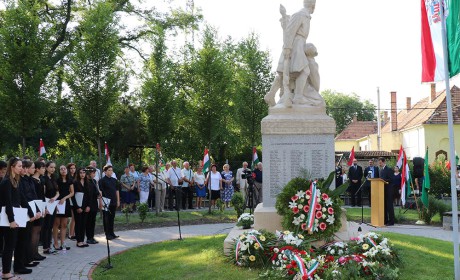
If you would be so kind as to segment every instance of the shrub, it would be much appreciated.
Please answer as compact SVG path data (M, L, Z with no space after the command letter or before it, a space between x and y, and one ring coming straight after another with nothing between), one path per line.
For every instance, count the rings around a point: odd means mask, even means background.
M429 193L437 197L446 196L450 196L451 191L450 188L450 177L451 173L446 167L446 161L441 158L432 163L429 167L430 183L430 188Z
M132 210L130 205L128 205L123 208L122 208L121 212L125 215L126 223L129 224L129 220L131 213Z
M442 222L442 217L443 213L449 211L450 209L449 205L448 205L441 200L440 199L436 199L433 195L429 195L429 203L428 208L424 206L422 206L422 218L426 224L431 224L432 218L437 214L441 215L440 216ZM421 201L421 199L419 199L419 205L423 205Z
M147 216L147 214L149 210L148 205L145 203L138 203L137 205L137 209L139 216L141 220L141 223L143 223Z
M234 208L237 213L237 217L239 218L243 212L244 210L244 202L243 195L240 193L238 192L234 194L231 200L231 202Z
M225 209L225 205L223 201L221 199L217 199L216 204L217 207L219 211L223 213Z

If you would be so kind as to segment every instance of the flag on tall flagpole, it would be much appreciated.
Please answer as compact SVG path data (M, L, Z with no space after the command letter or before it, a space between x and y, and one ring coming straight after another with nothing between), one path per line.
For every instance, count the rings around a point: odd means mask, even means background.
M348 166L352 166L353 165L353 161L355 158L355 156L354 145L350 153L349 159L347 164Z
M47 159L46 151L45 148L43 140L40 137L39 148L39 156L44 158Z
M105 153L104 151L106 158L106 163L107 165L111 165L110 155L108 147L107 142L105 142Z
M429 200L428 199L428 191L430 187L429 165L428 154L428 148L427 146L424 162L424 177L422 191L421 200L425 207L428 207Z
M255 169L258 163L259 163L259 159L257 153L257 151L256 147L253 147L253 152L252 165L252 169Z
M421 27L422 31L421 35L422 51L422 82L431 82L442 81L446 79L444 69L444 55L442 41L443 33L442 29L441 10L443 4L444 6L444 13L446 20L447 52L448 64L450 78L460 73L460 27L459 23L460 1L442 0L421 0Z
M204 152L203 163L202 161L203 173L204 173L208 172L210 167L210 159L209 155L208 150L209 149L205 148Z

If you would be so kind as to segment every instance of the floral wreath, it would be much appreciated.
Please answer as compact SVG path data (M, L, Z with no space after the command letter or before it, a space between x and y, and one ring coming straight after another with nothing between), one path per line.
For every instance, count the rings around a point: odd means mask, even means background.
M342 202L339 197L346 189L348 185L345 184L334 190L329 190L335 173L331 173L326 180L317 180L313 181L300 178L295 178L286 185L278 196L276 204L276 208L278 212L282 217L282 224L284 228L297 233L302 233L308 238L316 240L327 240L332 239L333 235L340 230L341 226L340 216L342 211L341 206Z

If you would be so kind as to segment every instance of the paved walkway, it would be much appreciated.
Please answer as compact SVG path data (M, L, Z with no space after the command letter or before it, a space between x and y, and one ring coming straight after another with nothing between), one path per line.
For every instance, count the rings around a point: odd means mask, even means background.
M99 235L94 238L100 242L98 245L91 245L86 248L77 248L74 241L67 243L72 245L72 249L64 253L62 251L56 255L47 255L47 259L41 262L41 264L33 268L33 273L29 275L21 275L22 278L28 280L34 279L35 280L53 279L57 280L66 279L74 280L79 279L88 279L87 275L94 263L108 256L107 255L105 236ZM164 228L156 228L117 232L120 238L110 241L110 249L112 254L134 247L146 244L179 238L178 227L166 227ZM182 237L201 236L205 235L226 234L234 227L234 224L214 224L187 226L182 226Z
M88 273L94 263L106 257L107 256L106 243L103 235L99 235L95 237L100 243L83 249L75 247L74 242L68 243L73 245L70 251L49 256L38 266L34 268L32 275L23 275L22 278L28 280L35 279L39 280L46 279L53 279L57 280L66 279L74 280L79 279L88 279ZM129 231L117 232L121 237L110 242L111 254L119 252L127 249L146 244L179 238L178 227L167 227L163 228L142 229ZM362 224L363 232L372 231L393 232L418 236L434 238L447 241L452 241L452 231L446 231L439 227L408 225L396 225L391 227L375 228ZM185 237L221 234L226 234L233 228L234 224L215 224L184 226L182 228L182 236ZM348 222L349 234L357 235L359 224L354 222Z

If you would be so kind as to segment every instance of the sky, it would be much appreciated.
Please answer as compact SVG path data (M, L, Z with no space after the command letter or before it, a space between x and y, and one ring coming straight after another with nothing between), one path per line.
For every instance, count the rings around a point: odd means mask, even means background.
M430 84L421 84L421 77L420 0L317 0L315 12L312 16L310 34L307 41L315 44L319 54L316 58L320 68L321 82L321 91L327 89L345 93L356 93L362 99L368 99L377 106L377 87L380 88L381 109L390 109L390 91L397 91L397 108L404 109L406 105L406 97L411 96L412 104L430 94ZM288 14L293 14L302 8L304 0L195 0L195 7L200 8L206 22L218 28L220 37L230 36L236 40L246 37L251 31L259 34L262 49L270 51L273 61L273 70L275 70L278 58L282 50L282 32L279 21L279 4L285 5ZM460 85L458 77L451 80L451 85L455 84ZM437 83L437 89L441 90L445 88L444 83Z

